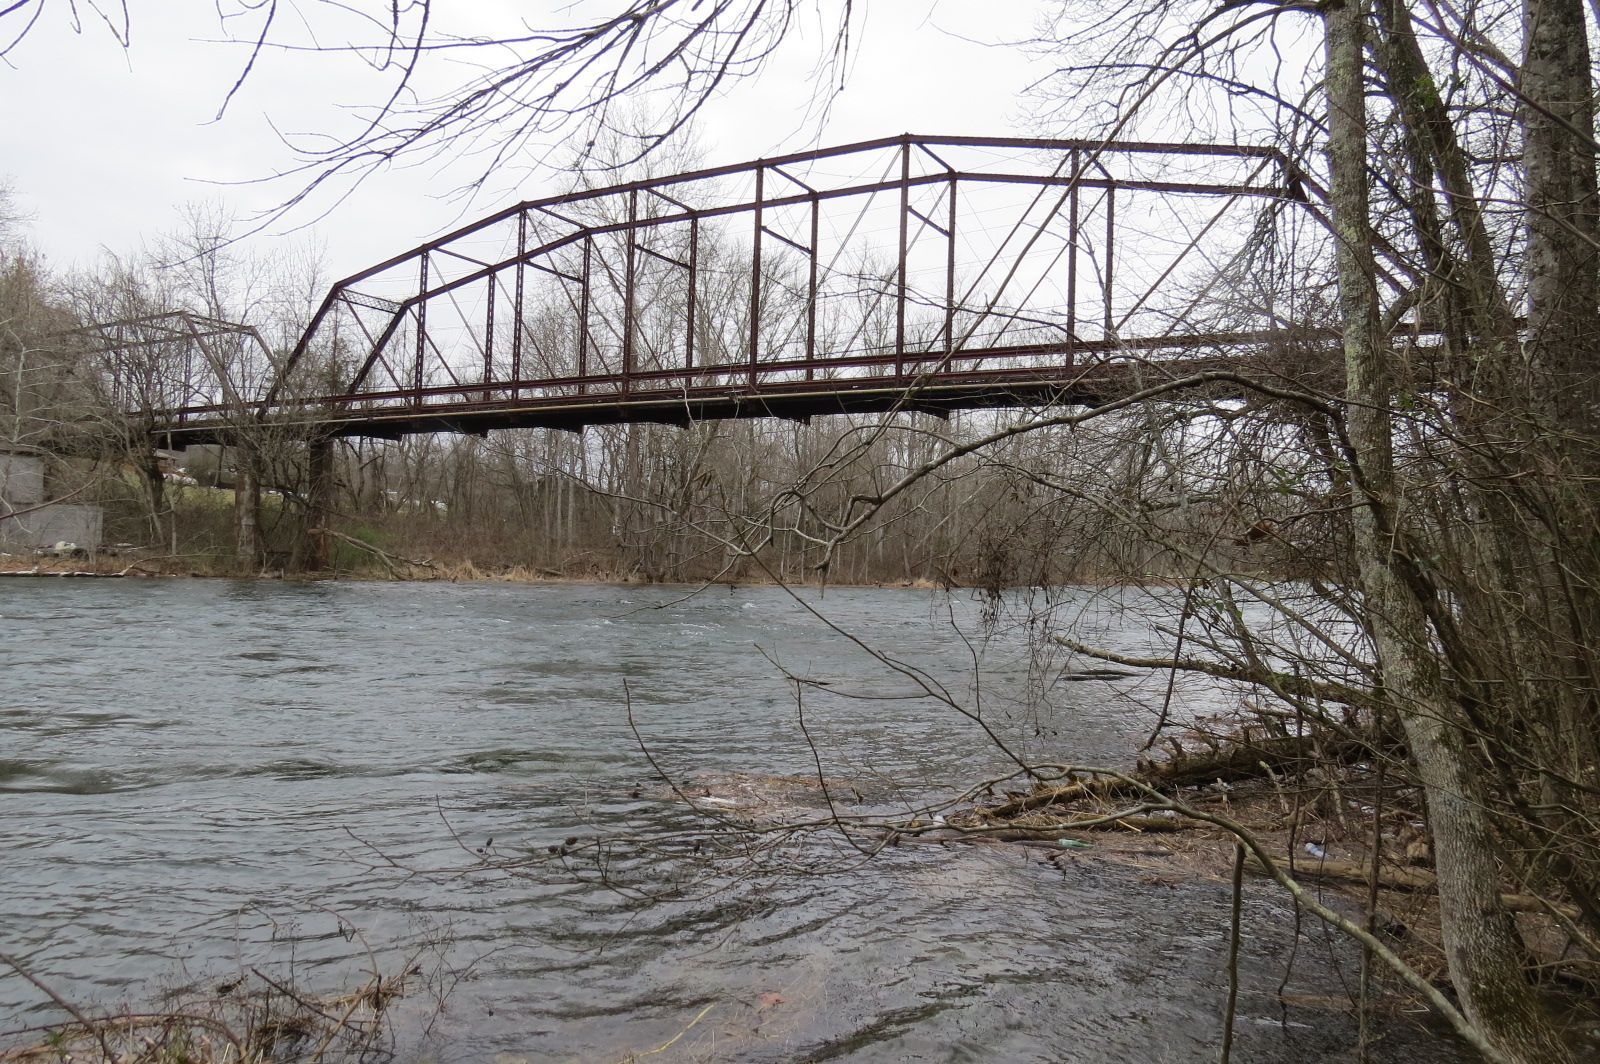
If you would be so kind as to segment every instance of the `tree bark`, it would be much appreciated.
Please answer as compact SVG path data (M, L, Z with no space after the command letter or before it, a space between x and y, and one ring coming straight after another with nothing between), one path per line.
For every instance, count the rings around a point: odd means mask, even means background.
M164 547L169 546L169 540L175 538L175 517L169 514L164 485L164 477L155 441L151 439L143 448L140 455L148 503L152 537L153 542ZM162 520L165 513L168 520Z
M1587 24L1581 0L1524 0L1524 51L1521 75L1527 241L1527 362L1530 373L1518 412L1536 441L1547 446L1540 474L1551 478L1548 496L1559 536L1555 549L1567 556L1547 559L1539 590L1556 601L1571 597L1557 637L1566 647L1556 657L1574 688L1594 666L1590 645L1600 627L1600 592L1590 531L1600 514L1595 478L1600 476L1600 363L1594 348L1600 333L1600 193L1597 189L1595 123ZM1558 700L1551 727L1553 749L1566 755L1565 773L1582 779L1600 757L1600 741L1591 722L1597 706L1570 691ZM1577 579L1558 584L1553 565L1578 566Z
M1516 929L1500 898L1494 840L1481 778L1469 753L1460 710L1443 679L1427 613L1406 578L1408 562L1400 551L1400 499L1395 469L1390 408L1393 396L1387 345L1380 331L1368 192L1367 131L1363 56L1364 14L1360 0L1346 0L1326 8L1326 53L1331 193L1346 374L1346 422L1352 452L1352 477L1362 503L1352 515L1365 617L1377 651L1383 688L1394 703L1425 791L1434 835L1444 943L1449 973L1467 1017L1507 1059L1532 1064L1570 1059L1522 975Z
M1527 254L1529 351L1535 356L1535 371L1547 376L1548 396L1559 427L1580 433L1596 427L1596 368L1592 345L1600 330L1600 196L1596 189L1594 118L1587 27L1581 0L1524 0L1524 57L1520 85L1523 95L1524 159L1528 236Z

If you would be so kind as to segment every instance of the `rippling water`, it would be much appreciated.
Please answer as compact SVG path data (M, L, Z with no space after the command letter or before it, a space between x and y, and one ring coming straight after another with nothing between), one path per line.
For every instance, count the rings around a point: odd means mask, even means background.
M444 1001L419 993L399 1020L395 1047L403 1060L621 1060L686 1032L662 1060L1214 1060L1222 1005L1228 890L1210 882L1151 887L1132 870L1084 859L1061 869L1016 850L900 846L864 863L832 835L814 835L742 860L706 860L718 837L655 776L627 716L669 777L716 791L730 774L812 776L821 757L837 801L880 808L914 804L1004 768L1004 757L973 723L927 696L920 684L942 685L1022 755L1073 762L1126 763L1148 729L1164 684L1145 677L1065 683L1034 666L1027 625L985 628L975 602L926 592L837 589L796 600L780 590L426 584L8 581L0 588L0 947L82 1006L149 1005L163 989L221 980L251 965L327 990L360 983L369 948L388 964L418 951ZM1236 1061L1345 1059L1354 1024L1339 1010L1279 1007L1293 916L1268 886L1250 890ZM1304 943L1292 967L1291 991L1337 994L1355 975L1349 951ZM31 984L0 970L0 1030L59 1018ZM1455 1060L1449 1045L1397 1024L1377 1059ZM1107 602L1089 613L1099 641L1138 652L1149 630L1113 615ZM706 854L653 849L666 832L706 832ZM513 874L473 869L479 848L528 862ZM788 673L804 679L806 743ZM602 865L588 840L609 839Z

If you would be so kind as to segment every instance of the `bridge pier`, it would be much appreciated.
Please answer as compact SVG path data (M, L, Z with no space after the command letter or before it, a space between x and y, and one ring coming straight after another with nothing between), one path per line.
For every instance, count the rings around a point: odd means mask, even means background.
M309 571L324 571L331 566L331 539L326 529L331 516L333 485L332 442L330 438L318 436L308 441L308 457L307 506L303 554Z
M235 564L240 573L249 574L258 570L263 548L260 527L260 484L258 468L258 457L254 449L242 444L235 448L234 465Z

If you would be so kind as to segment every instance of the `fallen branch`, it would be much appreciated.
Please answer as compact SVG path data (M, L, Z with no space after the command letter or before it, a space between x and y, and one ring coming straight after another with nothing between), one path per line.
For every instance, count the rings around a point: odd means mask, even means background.
M1170 832L1182 830L1189 826L1177 818L1135 813L1118 815L1114 813L1103 815L1084 812L1071 814L1040 824L1016 824L1011 830L1029 835L1044 835L1053 837L1066 830L1126 831L1135 833L1154 832Z
M1108 664L1159 671L1175 670L1198 673L1249 684L1263 686L1284 696L1320 702L1332 702L1358 707L1372 706L1374 699L1371 691L1334 681L1312 680L1296 675L1263 668L1251 668L1226 662L1189 658L1165 658L1130 655L1078 642L1063 634L1055 634L1052 641L1078 654Z
M1089 781L1080 781L1056 787L1042 789L996 806L977 809L980 816L998 819L1004 819L1059 803L1064 803L1091 797L1110 797L1122 793L1137 792L1137 788L1128 787L1114 779L1097 779Z
M1267 777L1301 762L1323 762L1331 760L1349 764L1374 755L1369 743L1354 739L1318 743L1309 737L1282 737L1229 743L1204 753L1186 752L1164 761L1142 761L1136 776L1142 783L1162 790ZM1100 778L1041 790L980 811L983 816L1000 819L1081 799L1111 797L1137 793L1139 788L1116 779Z
M1372 875L1372 867L1366 863L1333 859L1303 860L1294 862L1291 872L1300 877L1320 878L1366 884ZM1430 892L1436 889L1436 878L1433 873L1422 869L1380 868L1376 878L1379 886L1387 889L1420 892ZM1504 908L1513 912L1548 913L1553 911L1574 919L1579 915L1577 907L1553 902L1533 895L1514 893L1502 893L1499 898ZM1290 861L1275 857L1272 864L1285 871L1291 871ZM1258 871L1263 870L1258 859L1255 864Z
M1202 754L1187 752L1163 761L1145 761L1140 765L1139 778L1157 788L1173 788L1260 778L1272 775L1277 770L1290 768L1299 763L1323 764L1330 761L1349 764L1374 756L1374 752L1367 742L1355 739L1326 742L1307 737L1292 736L1230 743Z
M391 553L357 538L329 528L319 527L308 530L311 535L326 535L352 546L375 555L386 567L392 575L399 579L402 575L396 562L412 567L437 571L437 566L430 561L413 559Z
M980 838L1005 841L1058 840L1064 831L1122 831L1136 834L1176 832L1191 826L1181 818L1152 812L1166 807L1145 803L1134 803L1119 809L1065 811L1059 814L1046 814L995 823L980 809L959 817L947 826L957 830L964 839Z

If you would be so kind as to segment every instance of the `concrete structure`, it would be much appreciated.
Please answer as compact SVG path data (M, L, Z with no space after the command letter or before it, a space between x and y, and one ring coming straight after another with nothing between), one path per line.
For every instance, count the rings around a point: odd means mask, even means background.
M103 513L100 506L48 503L19 517L0 516L0 550L32 549L65 541L91 553L98 550L102 540Z
M0 512L9 512L10 508L21 508L36 505L44 501L44 460L42 455L27 449L18 448L13 450L0 450Z
M102 541L103 514L99 506L46 501L46 458L41 452L26 447L10 447L0 451L0 551L31 551L36 548L66 542L90 552L97 551Z

